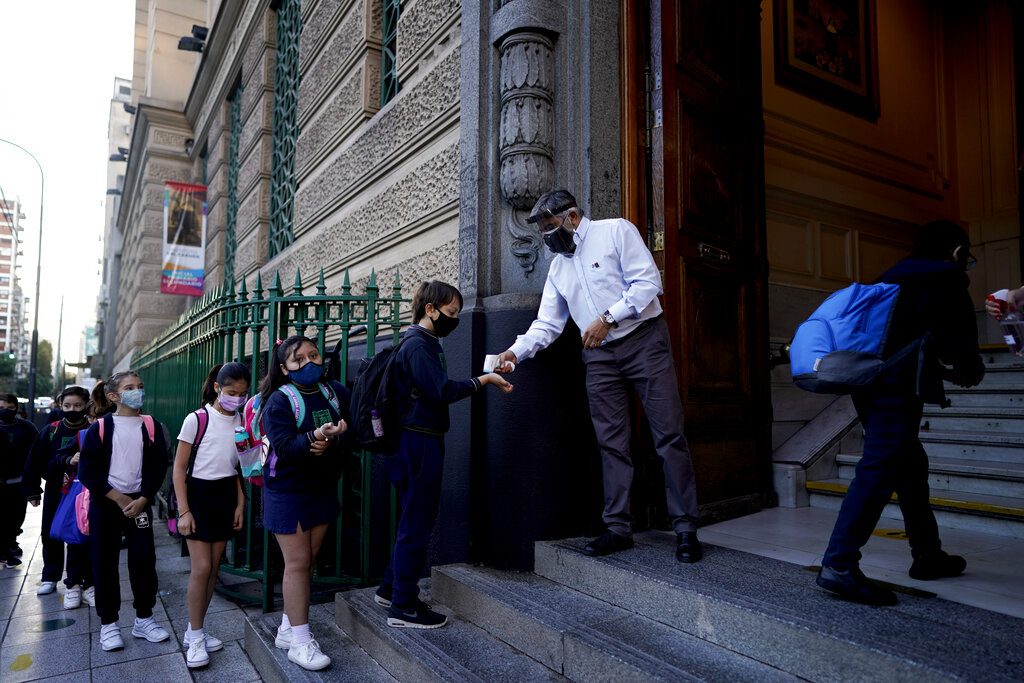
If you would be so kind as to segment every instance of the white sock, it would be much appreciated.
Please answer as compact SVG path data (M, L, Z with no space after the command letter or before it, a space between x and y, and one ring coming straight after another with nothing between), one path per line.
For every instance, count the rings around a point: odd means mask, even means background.
M287 630L292 627L288 617L286 613L282 613L282 620L280 628L282 630Z
M308 623L305 624L292 626L292 644L295 645L301 644L308 642L312 639Z
M193 630L190 623L189 623L187 627L186 636L186 641L193 642L203 637L204 635L204 629Z

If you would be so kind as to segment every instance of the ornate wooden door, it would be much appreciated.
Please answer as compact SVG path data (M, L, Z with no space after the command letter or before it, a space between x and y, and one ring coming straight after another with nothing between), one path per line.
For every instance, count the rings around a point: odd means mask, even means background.
M653 249L661 249L665 288L664 303L672 334L689 440L705 519L732 516L760 507L773 488L770 447L771 406L768 380L767 287L765 239L759 4L745 0L650 0L648 22L650 155L647 209Z

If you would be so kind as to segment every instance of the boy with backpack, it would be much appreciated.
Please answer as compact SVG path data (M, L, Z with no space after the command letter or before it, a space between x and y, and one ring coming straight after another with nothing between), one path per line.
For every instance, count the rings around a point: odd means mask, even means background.
M970 255L970 239L960 227L949 221L935 221L920 228L910 255L881 276L878 281L900 286L882 356L883 360L921 339L921 350L884 369L876 380L851 393L865 433L864 452L843 502L816 581L818 585L848 600L873 605L895 605L896 595L866 578L859 568L860 548L867 542L894 490L898 495L914 560L909 575L921 581L957 576L967 567L963 557L949 555L942 550L937 525L929 503L928 460L918 436L924 402L946 405L942 382L944 378L963 388L979 384L984 376L984 366L979 354L974 306L967 291L969 280L966 273L977 261Z

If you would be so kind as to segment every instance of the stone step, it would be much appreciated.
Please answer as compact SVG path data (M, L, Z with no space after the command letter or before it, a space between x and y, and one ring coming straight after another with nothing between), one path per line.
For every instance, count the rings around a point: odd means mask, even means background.
M919 432L919 437L929 457L992 461L998 462L1017 463L1024 462L1024 435L967 433L963 432L928 430Z
M245 627L245 650L263 680L273 683L304 681L311 683L329 682L362 681L369 683L393 683L397 680L379 665L334 623L333 605L313 605L310 610L310 624L312 632L324 653L331 657L332 663L328 668L315 672L307 671L288 660L287 651L277 648L274 643L277 628L281 621L281 613L260 614L247 617Z
M808 680L876 681L919 680L1015 680L1024 668L1024 650L1019 646L1024 634L1024 620L934 598L901 594L899 606L875 608L843 601L814 586L814 574L798 566L705 543L705 559L694 565L680 565L674 558L674 536L660 531L635 535L637 548L600 558L586 557L581 551L585 538L535 544L535 572L545 578Z
M935 457L929 457L929 485L932 491L939 495L943 492L954 491L992 495L1019 499L1024 507L1024 463L1010 463ZM854 455L840 454L836 457L839 479L852 480L856 465L862 457L858 454Z
M960 432L969 432L981 434L1004 434L1024 436L1024 405L1011 407L952 407L941 409L931 406L924 411L921 426L921 431Z
M1024 409L1024 391L1020 388L1001 391L982 390L977 388L965 389L956 388L946 384L945 392L951 403L950 409L965 407L1017 408Z
M930 500L938 525L945 527L1008 536L1024 539L1024 501L1018 498L954 491L942 491L931 494ZM810 506L828 509L838 509L850 483L850 479L831 479L807 482L806 487L810 495ZM887 516L902 519L895 493L885 512Z
M434 568L431 583L433 597L494 636L574 681L789 681L797 679L776 669L666 625L645 618L536 575L457 565Z
M390 628L386 623L387 611L373 601L374 587L337 593L335 603L337 625L344 631L394 677L402 681L496 682L543 681L566 681L564 677L495 638L475 625L454 616L442 607L434 607L449 615L449 623L442 628L426 630Z
M987 364L985 370L985 375L983 381L975 388L981 391L1009 387L1019 387L1024 384L1024 368L1015 364L1000 364ZM947 387L955 386L947 383Z

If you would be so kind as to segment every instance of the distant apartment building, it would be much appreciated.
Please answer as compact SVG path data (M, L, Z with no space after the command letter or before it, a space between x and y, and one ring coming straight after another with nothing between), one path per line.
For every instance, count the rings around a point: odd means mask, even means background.
M18 360L18 373L24 373L28 347L24 339L24 299L17 274L18 260L21 243L22 222L25 218L20 200L14 199L5 201L0 199L0 354L14 354L12 358Z
M95 336L99 343L96 351L89 355L91 375L97 377L109 375L114 362L110 351L116 342L117 316L121 266L122 234L117 225L116 219L121 201L128 155L126 153L131 140L131 116L125 105L131 106L132 80L115 77L113 94L110 103L108 126L108 158L103 237L103 252L102 283L97 302Z

